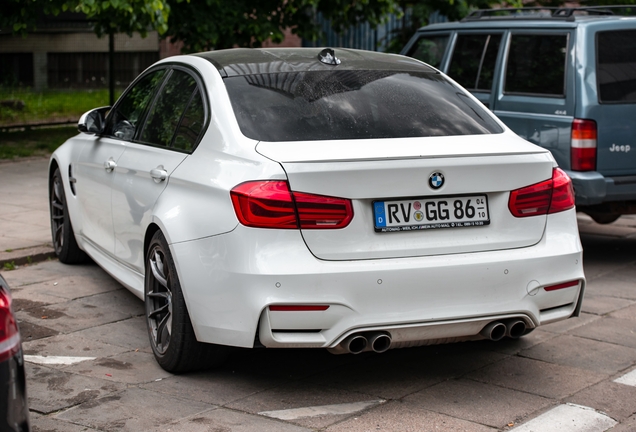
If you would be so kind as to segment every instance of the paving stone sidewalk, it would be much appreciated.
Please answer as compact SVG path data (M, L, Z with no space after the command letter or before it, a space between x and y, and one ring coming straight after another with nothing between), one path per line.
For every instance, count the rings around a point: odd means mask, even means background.
M40 261L54 255L51 240L51 234L49 221L47 173L48 167L48 158L30 158L24 161L15 162L9 161L0 161L0 269L7 263L19 265L33 261Z
M14 271L1 271L13 289L14 305L21 329L24 350L27 357L28 392L34 432L55 431L349 431L478 431L531 430L539 423L539 431L636 431L636 354L636 217L628 216L608 226L597 225L583 215L578 220L585 252L584 264L588 282L582 317L541 327L520 340L495 343L487 341L393 350L381 355L371 354L333 356L323 350L237 350L227 364L218 370L182 375L168 374L157 365L150 350L145 323L143 303L94 264L67 266L54 260L18 266ZM46 159L0 164L0 194L1 250L23 251L36 247L49 247ZM581 413L592 413L590 423L580 424ZM574 419L558 418L558 414L576 412Z

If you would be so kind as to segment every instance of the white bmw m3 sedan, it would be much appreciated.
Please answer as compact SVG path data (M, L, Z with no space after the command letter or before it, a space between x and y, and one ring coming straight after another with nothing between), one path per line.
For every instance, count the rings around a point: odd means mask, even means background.
M348 49L224 49L163 59L142 73L112 107L97 108L80 117L77 135L58 148L50 160L50 204L53 241L60 261L71 264L91 258L144 302L150 343L158 363L168 371L177 372L216 366L226 359L230 347L324 347L335 353L356 353L467 340L517 338L543 324L579 316L585 283L572 184L548 151L519 138L455 81L414 58Z

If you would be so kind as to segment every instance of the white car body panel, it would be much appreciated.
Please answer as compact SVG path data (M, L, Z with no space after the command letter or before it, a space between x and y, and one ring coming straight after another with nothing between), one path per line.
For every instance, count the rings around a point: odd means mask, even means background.
M167 185L171 174L188 155L187 154L140 144L128 143L126 149L117 162L117 166L112 174L112 213L115 244L114 253L117 259L133 267L136 272L143 273L145 252L144 247L144 240L147 228L153 218L153 210L157 200ZM153 169L163 171L167 177L163 180L155 179L150 176Z
M174 254L179 257L178 268L183 286L187 286L187 303L198 339L206 342L251 347L261 314L267 314L277 330L322 330L318 332L274 333L268 346L334 347L349 333L385 326L445 322L449 320L491 317L508 314L524 314L530 318L532 327L573 315L582 286L548 292L538 287L577 279L584 280L581 248L573 210L548 216L545 236L535 246L498 251L405 258L350 261L328 261L317 259L307 249L297 231L252 229L240 226L230 233L199 240L170 245ZM325 312L269 312L266 307L273 304L307 304L332 305ZM291 335L295 337L292 344L281 342ZM554 314L549 311L556 307L563 307Z
M79 156L73 167L73 174L76 180L77 195L79 202L77 209L80 214L80 222L76 232L78 235L90 238L95 245L111 255L114 251L113 224L111 201L113 177L112 171L106 170L104 164L110 161L116 164L126 148L126 142L107 138L97 138L91 135L81 134L71 140L77 140L81 149Z
M510 133L505 134L422 139L368 140L362 145L355 141L356 152L351 161L342 160L342 155L347 154L349 142L341 142L336 146L324 141L298 143L294 146L284 146L289 153L275 151L275 145L259 143L257 150L269 156L297 160L303 156L299 149L307 148L310 162L282 162L292 190L353 200L355 217L349 226L336 230L302 230L303 237L312 253L322 259L335 260L388 258L495 250L528 246L537 243L543 235L546 217L516 218L507 210L509 191L552 178L554 161L549 152L531 145ZM476 193L487 193L491 223L486 226L387 233L374 233L373 200L408 197L443 197ZM443 187L435 191L428 186L428 176L435 171L442 172L446 179ZM313 160L320 155L314 150L326 143L321 162ZM437 154L431 158L419 155L424 150ZM399 154L404 155L402 159L395 159ZM382 154L389 159L379 159Z

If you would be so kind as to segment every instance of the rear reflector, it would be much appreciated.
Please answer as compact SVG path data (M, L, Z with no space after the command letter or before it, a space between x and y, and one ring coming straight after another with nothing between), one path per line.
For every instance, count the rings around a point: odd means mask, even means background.
M16 321L11 309L11 298L9 293L0 287L0 362L3 362L18 353L20 348L20 337Z
M545 291L552 291L571 287L576 286L578 286L580 281L578 280L572 280L574 281L565 282L560 284L552 285L544 287Z
M230 193L235 212L241 224L252 227L287 229L318 229L335 229L347 227L353 217L353 208L350 200L346 199L296 192L291 192L286 181L254 181L239 184Z
M269 307L270 311L324 311L328 309L330 305L270 305Z
M596 169L597 149L597 126L595 121L583 119L574 119L572 123L571 136L571 169L574 171L592 171Z
M516 217L525 217L550 214L568 210L574 207L575 201L574 193L571 180L564 171L559 168L554 168L552 179L512 191L510 195L508 207L511 213Z

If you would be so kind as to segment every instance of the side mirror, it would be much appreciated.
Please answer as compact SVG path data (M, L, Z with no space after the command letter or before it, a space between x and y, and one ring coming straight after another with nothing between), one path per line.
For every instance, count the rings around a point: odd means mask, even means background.
M83 114L80 118L78 122L78 130L81 132L91 134L98 134L102 132L104 128L105 124L105 118L107 113L111 107L107 106L94 109Z

